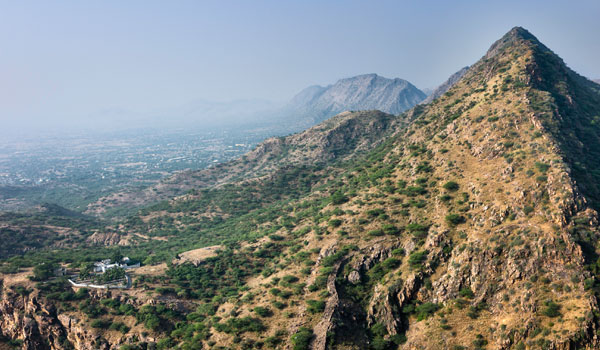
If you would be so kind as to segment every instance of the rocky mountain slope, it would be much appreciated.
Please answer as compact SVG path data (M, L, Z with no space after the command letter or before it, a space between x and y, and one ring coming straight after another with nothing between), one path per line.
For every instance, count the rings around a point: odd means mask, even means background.
M466 72L468 71L469 67L464 67L452 75L443 83L432 91L421 103L426 104L430 103L437 98L441 96L446 92L463 77Z
M229 301L216 306L220 321L211 324L211 341L226 346L272 342L296 349L357 348L447 349L466 348L593 348L598 347L596 310L597 211L597 157L583 157L598 152L600 129L594 125L600 106L598 87L568 69L558 57L522 28L515 28L491 47L483 59L471 67L464 77L439 99L417 111L416 121L383 149L380 157L342 174L330 201L309 216L300 204L286 214L291 225L278 228L268 240L243 248L250 265L276 247L278 259L262 261L265 267L258 276L250 272L239 296L247 302ZM194 283L179 266L171 275L178 286ZM235 326L251 317L262 327L254 331ZM289 242L289 249L276 242Z
M269 273L249 280L245 294L254 296L248 304L225 304L222 309L235 308L236 316L223 316L221 324L233 323L260 306L270 309L268 319L291 332L279 339L290 348L459 349L594 348L598 347L596 310L597 210L598 157L600 129L594 123L600 109L599 87L568 69L562 61L528 32L517 27L493 45L483 59L471 67L464 77L439 99L421 109L413 125L387 149L383 158L361 170L351 171L337 188L343 194L320 210L321 220L303 220L300 212L293 228L275 233L292 242L304 241L295 249L286 250ZM237 335L248 345L264 340L265 332ZM215 327L222 345L236 343L220 326ZM278 330L270 328L267 334L276 337ZM371 181L360 182L355 179L371 176ZM288 305L280 311L277 303ZM280 297L287 290L291 295Z
M0 309L3 335L23 340L23 349L370 349L592 349L600 348L598 306L600 283L598 212L600 201L600 86L570 70L563 61L527 31L517 27L508 32L442 96L399 117L376 113L342 115L307 134L265 143L267 151L249 153L248 166L239 165L239 181L210 190L193 192L145 210L121 223L119 229L131 233L140 231L166 239L149 246L123 246L119 252L147 257L145 269L136 273L133 289L100 293L73 292L58 281L47 281L36 286L27 281L25 268L4 277ZM165 253L218 244L224 248L203 263L167 265L173 257ZM41 255L35 263L67 262L75 269L90 259L72 254L67 257ZM350 121L355 124L340 134L328 132ZM228 176L231 164L213 175L217 179ZM320 159L340 159L321 167L313 167ZM276 165L282 159L288 159L289 168Z
M294 97L283 112L287 121L294 123L299 127L306 128L344 111L371 110L378 110L388 113L397 115L411 108L426 98L425 94L409 82L400 78L390 79L373 74L366 74L348 78L342 79L331 85L325 87L319 86L312 86L305 89Z

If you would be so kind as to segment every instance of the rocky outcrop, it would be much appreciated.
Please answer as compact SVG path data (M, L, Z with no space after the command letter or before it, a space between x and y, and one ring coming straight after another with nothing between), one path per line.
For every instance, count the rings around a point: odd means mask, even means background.
M67 338L67 332L57 317L55 308L51 306L44 306L39 303L38 294L34 292L28 295L23 296L12 293L5 293L4 297L0 302L0 329L3 336L13 339L19 339L23 340L23 350L46 350L63 349Z
M125 237L116 232L96 232L87 238L88 242L95 245L103 245L107 246L114 245L120 245L122 241L123 241Z
M313 330L314 336L311 346L311 350L325 350L327 345L327 339L329 332L333 330L335 326L333 320L339 306L339 298L336 286L336 277L341 264L341 260L334 265L332 273L328 276L327 285L327 289L329 293L329 296L327 300L323 314L319 322Z
M84 350L117 350L124 344L136 342L140 340L144 340L150 343L152 339L144 335L131 332L120 337L107 339L99 332L89 326L79 313L58 310L53 304L42 297L36 289L27 294L23 295L4 290L0 304L0 335L10 339L18 339L23 341L22 350L63 350L67 349ZM92 291L87 295L90 299L98 301L111 296L111 291ZM137 302L131 300L121 301L125 303L134 303L139 306ZM115 299L120 300L119 296Z

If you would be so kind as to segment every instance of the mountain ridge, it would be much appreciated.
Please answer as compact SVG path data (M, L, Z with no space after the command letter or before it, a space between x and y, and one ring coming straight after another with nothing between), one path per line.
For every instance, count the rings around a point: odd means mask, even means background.
M313 165L319 163L327 163L354 156L358 153L371 149L381 142L383 135L389 135L396 126L407 122L409 117L401 118L378 111L363 111L359 112L345 112L333 117L302 132L283 137L275 137L269 138L259 144L251 151L239 159L217 165L203 170L193 171L184 171L165 179L158 184L142 190L134 190L119 192L102 198L88 206L86 213L98 215L105 212L106 208L117 207L137 208L142 205L147 205L182 194L192 189L209 188L268 175L286 166Z

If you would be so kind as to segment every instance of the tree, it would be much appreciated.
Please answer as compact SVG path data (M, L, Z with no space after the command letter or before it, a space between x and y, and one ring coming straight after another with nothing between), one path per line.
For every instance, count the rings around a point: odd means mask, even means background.
M46 262L35 266L33 270L34 275L33 279L37 281L47 280L55 275L55 270L60 266L58 265L59 264Z
M93 263L89 262L86 262L80 270L79 278L82 279L86 279L90 277L94 267Z
M111 261L114 263L120 263L124 257L120 250L116 250L112 253L111 257Z

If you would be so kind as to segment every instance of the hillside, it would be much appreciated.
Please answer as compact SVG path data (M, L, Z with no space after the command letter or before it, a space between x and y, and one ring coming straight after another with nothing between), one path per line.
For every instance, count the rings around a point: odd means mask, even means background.
M25 213L0 213L0 239L3 243L0 247L0 259L16 256L40 249L53 249L79 246L102 228L101 224L93 219L53 204L44 204Z
M244 271L245 282L236 289L242 303L232 300L214 305L220 320L212 324L210 339L220 345L251 344L268 341L301 347L304 341L313 349L338 348L402 348L453 349L457 347L550 348L594 347L596 323L593 312L596 304L595 285L597 201L596 157L582 157L600 150L594 119L600 109L600 97L596 86L565 67L561 60L522 28L515 28L499 41L443 97L412 113L419 116L407 131L390 140L379 152L382 156L348 169L327 192L340 193L321 205L292 203L285 215L271 221L280 223L269 230L271 237L243 247L235 256L254 267ZM204 285L203 279L188 278L189 267L181 266L170 270L171 283L181 288ZM256 320L256 331L241 326L248 317ZM314 191L303 200L311 203L324 195ZM219 287L212 292L223 296Z
M1 268L17 270L3 277L0 328L6 337L24 339L24 349L252 349L536 349L597 349L600 345L597 309L600 286L598 211L600 205L600 86L570 70L561 59L522 27L510 30L441 97L397 117L379 112L347 113L303 133L267 141L244 158L199 176L207 185L143 210L117 225L123 234L150 236L112 250L58 250L2 262ZM67 264L75 271L110 252L136 257L146 265L133 273L133 289L76 292L58 279L35 285L26 279L32 268L52 262ZM220 249L201 262L171 264L182 252L219 245Z
M162 181L157 185L140 190L134 189L109 195L88 206L86 213L96 215L121 209L129 212L138 207L148 205L183 194L192 189L198 190L251 179L275 173L280 169L290 166L325 164L354 157L371 149L406 122L403 117L397 117L377 111L365 111L363 112L343 113L302 132L285 137L270 138L261 143L253 150L241 158L199 171L187 171L179 173Z
M366 74L348 78L342 79L331 85L323 87L318 85L309 87L297 94L284 109L282 113L287 123L292 123L295 127L306 128L344 111L371 110L377 110L396 115L406 111L425 99L426 95L412 84L405 80L397 78L393 79L384 78L375 74Z

